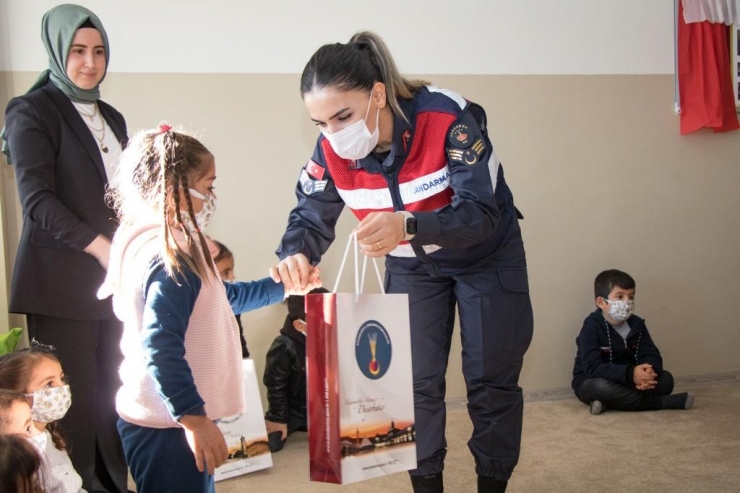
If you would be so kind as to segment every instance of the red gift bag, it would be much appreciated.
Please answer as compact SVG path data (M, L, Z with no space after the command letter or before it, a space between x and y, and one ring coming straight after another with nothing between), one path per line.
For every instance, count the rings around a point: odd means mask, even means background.
M306 296L307 338L308 418L310 467L311 481L346 484L417 468L414 421L414 407L408 298L407 294L361 294L358 276L356 239L350 239L338 277L340 277L351 244L355 244L355 293L310 294Z

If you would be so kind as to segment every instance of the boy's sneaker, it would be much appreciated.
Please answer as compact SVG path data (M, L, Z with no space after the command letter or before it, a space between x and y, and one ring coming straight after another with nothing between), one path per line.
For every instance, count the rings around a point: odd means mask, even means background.
M602 402L598 400L595 400L591 402L590 407L590 411L591 415L598 415L602 413L606 409Z
M694 395L691 393L682 392L684 393L679 393L661 397L661 403L662 409L669 409L678 410L691 409L694 404Z

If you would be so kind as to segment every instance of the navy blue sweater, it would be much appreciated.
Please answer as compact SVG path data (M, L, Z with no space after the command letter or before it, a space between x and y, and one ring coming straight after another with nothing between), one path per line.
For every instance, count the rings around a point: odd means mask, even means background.
M576 339L577 351L573 372L572 387L575 391L584 380L592 378L602 378L634 387L633 376L634 366L645 363L650 364L658 375L663 371L661 356L650 335L643 319L633 314L626 320L630 327L626 342L605 319L600 309L596 309L585 319L579 335Z

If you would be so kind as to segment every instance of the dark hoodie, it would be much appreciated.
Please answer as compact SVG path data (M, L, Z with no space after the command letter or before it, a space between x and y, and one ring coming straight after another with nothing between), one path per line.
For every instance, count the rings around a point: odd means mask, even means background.
M267 389L267 395L269 407L265 415L265 419L277 423L301 423L305 428L306 418L306 409L305 336L293 327L290 314L288 315L279 335L275 339L267 354L263 382Z
M573 373L572 387L575 392L584 380L592 378L602 378L633 387L633 371L635 366L645 363L650 364L659 376L663 371L661 354L653 342L643 319L634 314L627 319L630 329L626 342L605 319L600 309L597 309L585 319L579 335L576 339L577 351Z

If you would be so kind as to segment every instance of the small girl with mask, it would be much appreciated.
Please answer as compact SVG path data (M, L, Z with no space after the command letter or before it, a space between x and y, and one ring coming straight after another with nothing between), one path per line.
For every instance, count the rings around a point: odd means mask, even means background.
M30 437L36 434L31 411L28 399L24 393L17 391L4 389L0 389L0 435L13 434L18 434Z
M52 352L54 348L34 342L29 349L18 350L0 357L0 388L22 392L32 399L31 413L35 429L30 439L36 446L42 456L43 482L44 491L72 493L82 492L82 479L74 469L68 454L67 444L56 422L64 417L71 404L71 393L58 358Z
M121 346L125 358L119 373L123 384L117 395L118 427L130 471L139 491L214 492L213 471L228 457L224 437L214 421L224 417L244 412L245 400L242 382L242 360L235 314L280 302L284 297L283 285L267 278L251 282L224 283L220 279L203 233L216 208L216 197L213 184L217 174L214 157L198 139L161 124L158 129L137 133L122 155L116 177L112 180L110 195L122 225L114 237L107 279L98 296L112 294L114 310L125 326Z
M0 434L0 491L4 492L27 493L44 493L52 490L44 488L41 457L33 445L20 434Z

